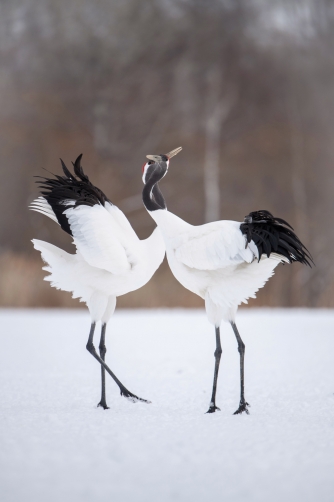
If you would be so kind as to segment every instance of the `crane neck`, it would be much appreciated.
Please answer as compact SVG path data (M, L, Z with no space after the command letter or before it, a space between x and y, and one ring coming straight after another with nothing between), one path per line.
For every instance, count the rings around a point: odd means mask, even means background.
M149 180L145 185L142 194L142 199L145 206L148 211L154 211L163 209L167 209L166 203L162 193L160 190L158 183L163 176L160 175L160 173L153 173Z

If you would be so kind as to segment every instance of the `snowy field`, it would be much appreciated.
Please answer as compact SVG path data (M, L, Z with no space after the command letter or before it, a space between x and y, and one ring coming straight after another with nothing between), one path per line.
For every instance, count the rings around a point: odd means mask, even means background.
M251 415L233 416L239 400L239 357L236 343L230 325L222 325L223 352L217 399L221 412L209 415L204 413L209 406L214 364L214 332L202 311L118 311L109 324L107 334L107 362L116 374L132 392L151 400L152 404L133 404L121 397L111 378L107 375L107 397L110 411L95 407L100 397L100 367L85 348L90 324L88 313L68 311L24 311L0 310L1 337L0 370L1 421L0 426L0 497L2 502L146 502L222 500L228 502L333 502L334 494L334 311L253 310L240 312L236 323L246 345L246 399L251 405ZM99 331L94 338L98 347Z

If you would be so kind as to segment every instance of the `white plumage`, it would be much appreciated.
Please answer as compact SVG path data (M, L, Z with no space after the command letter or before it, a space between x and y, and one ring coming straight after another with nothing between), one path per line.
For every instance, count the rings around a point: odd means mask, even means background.
M241 395L239 407L235 413L248 412L248 405L244 396L244 357L245 347L238 332L235 322L235 318L238 306L250 298L255 298L256 293L274 273L274 269L280 262L289 263L296 261L310 265L311 257L291 228L285 221L274 217L267 211L258 211L250 214L243 223L234 221L219 221L197 226L192 226L168 211L157 183L167 174L170 158L182 149L179 148L165 155L147 155L149 160L143 168L143 181L145 185L143 192L143 201L146 208L162 233L165 242L167 259L172 272L176 278L184 287L203 298L208 319L215 327L216 336L215 369L212 396L208 413L212 413L218 409L215 403L218 373L221 354L220 325L222 320L230 322L236 337L240 354Z
M73 242L76 247L76 254L71 254L49 243L35 239L32 241L36 250L40 251L43 259L47 265L44 269L51 274L44 279L50 282L52 287L73 293L73 298L78 298L87 303L93 322L108 321L112 313L107 318L96 311L96 306L91 301L92 293L97 292L106 297L105 302L110 297L117 297L140 288L148 282L163 260L165 248L160 230L156 228L148 239L140 240L124 215L117 207L106 202L105 206L97 205L92 207L83 205L65 210L73 236ZM49 217L55 218L54 213L42 212ZM34 210L36 201L29 206ZM44 206L48 205L52 209L45 199Z
M249 298L255 298L255 294L273 274L275 268L282 259L262 257L259 264L257 260L258 253L251 250L257 247L253 243L246 248L246 240L240 229L240 223L232 221L220 221L198 226L190 225L168 211L159 209L150 213L161 231L165 241L167 259L172 272L177 279L183 286L204 299L209 321L218 328L222 320L230 322L234 321L238 305L246 303Z
M90 336L91 343L86 344L88 349L103 367L102 376L105 368L115 380L114 375L104 362L105 347L100 348L100 359L95 351L92 342L96 322L101 321L105 336L105 326L114 312L117 297L140 288L148 282L163 260L165 252L164 240L157 227L148 239L140 240L123 213L105 197L103 193L94 187L84 174L80 165L81 156L75 161L74 168L78 180L63 166L65 176L60 179L45 179L41 184L47 191L32 203L30 208L47 216L61 225L63 229L72 235L76 250L76 254L70 254L49 243L34 239L33 243L36 250L40 251L46 265L43 269L50 273L45 279L55 288L71 292L74 298L79 298L86 303L92 317L92 326ZM134 400L140 399L130 392L116 379L122 394ZM103 387L100 406L107 408Z

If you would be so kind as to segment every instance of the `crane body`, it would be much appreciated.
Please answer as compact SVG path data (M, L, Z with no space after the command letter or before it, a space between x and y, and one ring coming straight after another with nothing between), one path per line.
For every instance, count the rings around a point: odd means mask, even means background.
M86 348L101 365L101 400L98 405L108 409L105 394L105 372L107 371L119 387L121 394L134 402L139 401L148 402L132 393L120 382L105 362L106 348L105 344L106 326L115 310L117 297L140 288L148 282L163 260L165 253L165 245L159 229L155 228L150 237L144 240L139 239L124 214L105 196L103 192L91 183L81 168L81 154L74 163L74 176L61 160L64 175L53 178L43 178L40 182L41 196L31 203L30 208L47 216L60 225L63 230L70 234L76 247L76 254L71 254L49 243L33 239L34 248L39 251L46 265L43 269L51 274L44 278L50 282L52 287L73 293L73 298L78 298L87 304L91 317L91 327ZM102 324L99 356L96 351L93 342L95 327L100 320Z
M257 292L274 273L275 269L279 263L292 263L296 261L311 266L312 258L289 224L280 218L276 218L268 211L264 210L252 212L241 222L225 220L194 226L189 224L169 211L158 184L168 171L170 159L180 151L181 147L167 154L147 155L149 161L142 167L144 184L143 195L143 203L161 231L165 242L167 259L172 272L176 278L184 287L203 298L208 319L215 327L216 347L215 354L215 367L212 394L208 414L220 409L216 405L216 393L219 368L222 351L220 336L220 325L222 321L229 322L235 335L240 355L240 402L235 414L249 413L244 390L244 368L245 346L238 331L235 320L238 307L241 303L247 303L248 298L255 298Z

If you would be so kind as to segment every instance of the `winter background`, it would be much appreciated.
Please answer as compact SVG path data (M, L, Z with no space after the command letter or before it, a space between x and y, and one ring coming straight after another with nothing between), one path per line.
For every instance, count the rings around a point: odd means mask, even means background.
M3 502L202 501L214 498L233 502L332 501L334 490L334 349L334 224L334 169L334 5L329 0L98 0L0 0L0 376L0 497ZM233 416L239 398L239 356L231 327L222 325L223 352L217 396L220 413L205 415L209 403L213 372L214 333L205 316L202 301L176 283L165 262L145 288L120 298L107 332L107 362L131 391L153 402L132 404L120 396L111 379L107 380L108 411L98 409L100 374L98 364L85 349L91 320L83 305L44 283L39 254L32 251L31 238L46 240L73 253L70 238L51 221L26 209L38 193L32 176L59 172L59 156L68 164L82 152L85 172L123 210L141 239L149 236L154 224L141 205L141 167L146 154L166 152L182 144L162 187L169 209L194 225L218 219L242 220L251 210L266 209L290 222L312 253L317 267L282 266L248 307L241 309L236 321L246 345L246 397L251 406L249 416Z
M238 324L246 345L246 397L251 406L249 415L232 415L239 403L239 356L233 332L227 324L222 327L223 351L217 398L221 411L210 415L206 414L211 394L213 368L214 334L202 311L118 311L108 326L106 361L123 382L134 392L153 402L134 404L119 396L118 389L111 379L107 379L107 396L110 409L105 411L95 406L99 400L100 368L85 349L89 320L89 314L69 311L5 311L0 315L2 330L0 359L1 385L1 499L7 502L28 501L118 501L202 501L209 500L279 502L283 501L328 502L333 501L334 443L334 385L333 381L334 315L333 311L275 310L253 310L240 312Z

